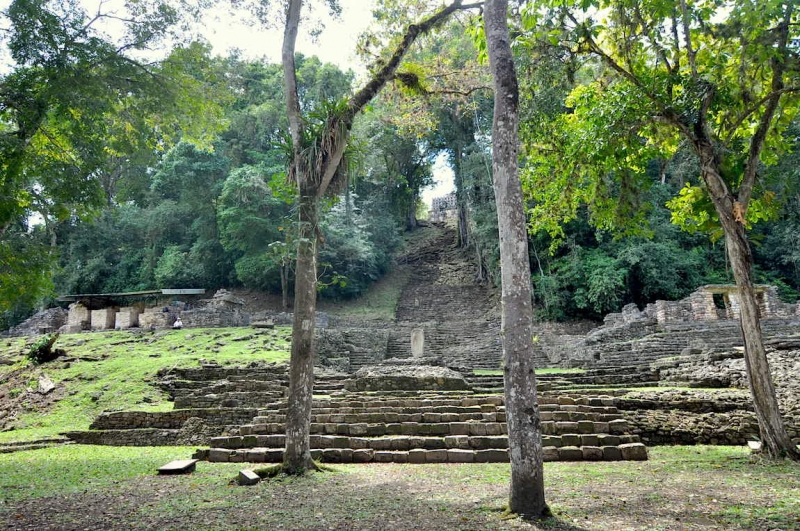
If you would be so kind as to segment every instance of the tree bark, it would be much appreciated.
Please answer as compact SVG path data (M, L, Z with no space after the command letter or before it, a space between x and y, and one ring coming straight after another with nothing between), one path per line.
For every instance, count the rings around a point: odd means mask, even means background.
M734 212L735 199L728 189L720 173L718 161L711 143L700 140L695 145L701 164L701 174L718 215L724 232L728 257L739 292L740 304L740 325L745 348L744 357L750 390L759 427L763 450L772 457L788 457L794 460L800 460L800 452L789 436L783 423L764 345L758 305L752 279L752 269L753 259L744 224L736 219Z
M301 192L299 204L299 226L297 261L295 275L295 295L287 418L286 419L286 443L284 457L284 465L288 473L301 473L314 467L310 453L310 430L314 375L313 370L315 349L314 344L315 315L317 288L317 201L313 192Z
M289 295L288 291L289 285L289 265L284 258L283 260L282 258L280 266L281 287L282 295L282 308L284 312L288 312L289 308Z
M495 89L493 132L493 173L500 239L502 290L502 333L504 357L505 404L507 417L511 467L509 510L527 519L538 519L550 514L545 501L539 408L537 400L532 337L532 304L526 222L520 183L517 170L518 158L518 87L507 23L507 0L487 0L484 15L488 51Z
M456 10L469 8L477 5L462 5L462 0L456 0L418 24L410 25L388 62L373 76L367 84L349 99L346 112L327 125L329 129L322 134L331 135L317 147L325 151L318 155L319 165L303 161L300 153L303 124L298 94L294 55L303 0L289 0L282 52L287 113L293 145L293 163L299 194L299 218L300 222L295 279L294 320L293 325L284 468L286 472L300 474L315 467L310 455L310 426L313 389L314 339L317 281L317 240L320 235L318 224L318 205L335 177L346 147L350 129L356 116L393 76L404 55L416 39L443 21Z

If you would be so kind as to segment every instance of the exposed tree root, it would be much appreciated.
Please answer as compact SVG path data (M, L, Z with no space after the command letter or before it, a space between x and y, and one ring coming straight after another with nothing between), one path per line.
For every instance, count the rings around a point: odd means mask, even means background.
M252 470L253 472L263 479L267 479L274 478L278 476L301 476L308 472L335 472L336 469L317 461L311 461L311 468L305 468L291 467L284 463L264 467Z

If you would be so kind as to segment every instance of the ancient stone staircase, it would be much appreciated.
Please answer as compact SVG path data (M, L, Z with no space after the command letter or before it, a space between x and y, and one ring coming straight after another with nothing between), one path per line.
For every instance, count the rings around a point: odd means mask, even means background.
M327 462L386 462L409 463L470 462L508 462L507 426L502 396L471 396L455 393L407 393L403 396L363 394L313 401L311 439L312 457ZM627 423L615 407L611 398L557 396L540 398L544 454L545 460L642 460L647 458L646 451L636 435L629 434ZM238 435L212 438L211 448L198 451L194 457L215 462L280 462L283 456L286 404L282 400L259 412L252 422L241 426Z
M648 366L622 366L609 368L592 369L581 372L568 372L541 374L537 375L537 388L541 391L574 390L584 389L588 390L600 388L605 389L632 387L645 387L658 386L659 375L657 371L653 370ZM499 374L480 374L468 373L464 376L476 393L503 393L503 376Z
M401 266L410 269L409 280L402 290L396 310L396 326L391 335L387 349L387 357L409 357L411 353L410 344L410 331L415 328L423 328L425 336L425 355L440 357L446 365L458 367L485 368L498 369L502 355L502 346L500 342L500 324L491 288L475 283L471 276L472 267L469 258L456 245L455 229L442 225L418 229L431 232L426 239L409 250L398 260Z
M582 356L590 366L610 368L647 365L657 360L679 356L689 346L716 351L730 350L743 345L738 321L732 320L701 321L661 325L656 331L631 339L627 338L616 341L602 341L584 348ZM793 334L800 330L800 322L794 322L781 319L762 319L762 327L765 338L779 337Z
M98 416L87 431L73 431L65 434L69 439L82 444L100 444L118 446L174 445L180 443L203 444L211 436L226 433L251 420L258 412L257 408L265 406L285 396L288 383L285 365L262 365L247 367L226 367L213 364L207 364L197 368L172 368L160 371L158 385L174 402L174 410L159 412L130 411L106 412Z
M507 428L503 395L477 395L468 391L416 391L348 392L343 389L343 377L327 374L316 377L311 429L314 457L333 462L502 462L508 460ZM161 412L124 411L103 413L93 423L90 430L65 434L75 443L144 446L187 444L210 444L211 448L199 451L198 457L215 461L234 461L277 462L282 459L287 405L285 398L286 366L227 367L207 365L197 368L161 371L159 385L175 399L176 410ZM580 395L539 397L546 460L595 460L646 459L646 451L636 435L629 433L626 422L614 406L612 398Z

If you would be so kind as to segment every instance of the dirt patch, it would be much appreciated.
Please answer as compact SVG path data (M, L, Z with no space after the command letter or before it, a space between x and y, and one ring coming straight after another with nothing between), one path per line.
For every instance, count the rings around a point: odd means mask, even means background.
M44 414L48 413L53 406L67 394L66 386L62 383L56 383L54 388L48 392L39 391L39 376L47 374L47 365L40 367L25 367L11 371L0 376L0 431L6 431L11 428L18 415L32 412ZM53 363L61 363L57 361Z

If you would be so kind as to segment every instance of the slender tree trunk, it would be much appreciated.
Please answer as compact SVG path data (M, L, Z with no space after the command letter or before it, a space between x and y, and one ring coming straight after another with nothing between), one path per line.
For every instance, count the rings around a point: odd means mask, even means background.
M413 192L411 200L407 211L406 218L406 231L411 231L418 227L418 222L416 217L416 213L418 197L417 192Z
M744 356L750 390L758 423L764 451L773 457L789 457L794 460L800 460L800 452L789 437L782 420L763 341L763 336L752 277L753 259L744 224L735 218L734 211L735 200L728 190L721 176L711 143L701 142L696 147L700 156L702 175L720 220L725 236L727 254L739 292L740 304L740 325L745 348Z
M282 307L283 311L288 312L289 308L289 293L288 295L289 286L288 284L289 280L288 276L289 270L289 265L286 260L282 260L280 267L281 286L282 294Z
M487 0L484 15L486 37L495 90L493 130L493 171L500 240L502 287L502 333L504 356L505 403L507 416L511 469L509 509L527 519L537 519L550 514L545 501L539 408L537 400L532 337L532 304L526 224L520 181L517 173L518 155L518 87L507 23L507 0Z
M311 164L303 160L301 153L303 119L298 95L294 53L303 0L289 0L286 12L282 58L288 122L293 143L293 163L299 192L299 217L300 223L295 280L295 296L288 408L286 423L286 443L283 468L290 473L302 473L306 470L315 468L310 456L310 424L313 388L314 336L317 278L316 274L317 246L319 231L317 223L318 205L335 177L346 147L350 129L356 116L380 91L392 78L403 57L418 36L424 34L458 10L478 7L477 3L465 7L460 0L454 1L418 24L410 25L392 55L364 86L349 99L346 111L333 122L328 124L324 134L329 135L325 143L319 138L317 147L324 149ZM308 171L318 172L313 180Z
M317 201L313 193L306 191L301 192L299 203L299 219L300 223L295 278L295 293L288 405L286 424L286 442L284 462L287 472L294 473L301 473L313 467L310 452L310 428L313 390L314 338L317 283Z

